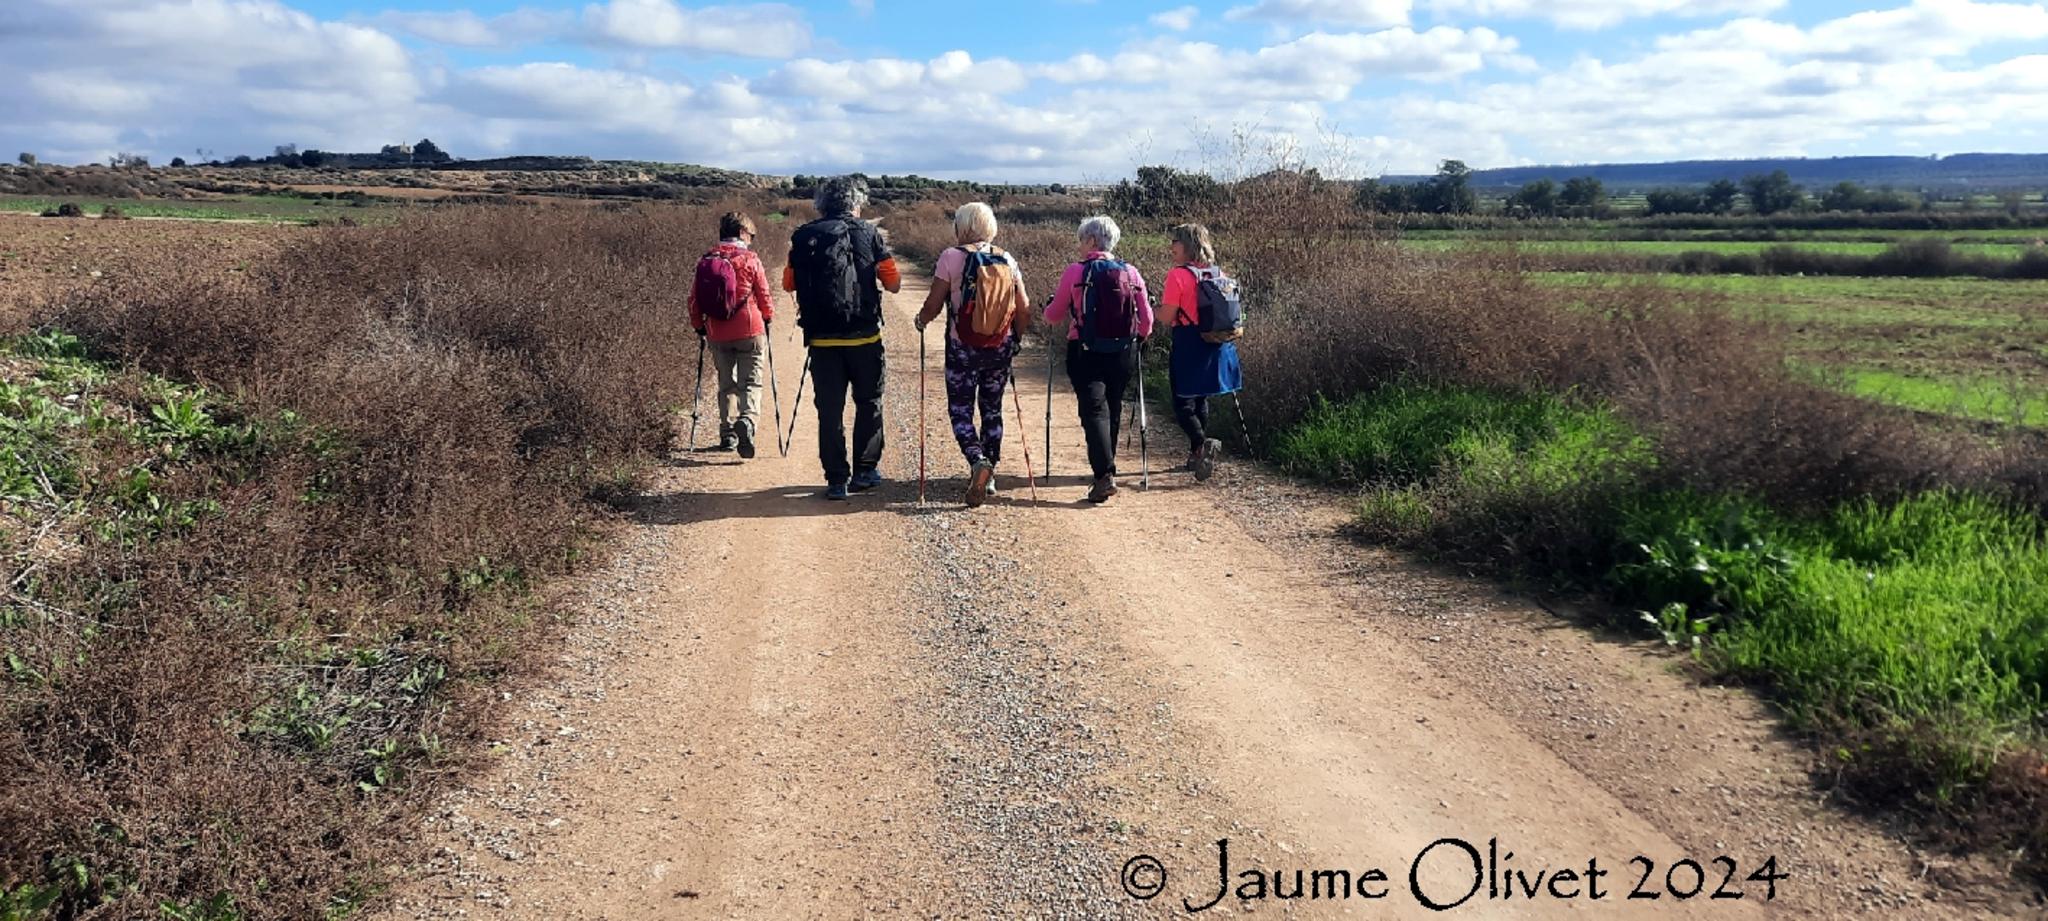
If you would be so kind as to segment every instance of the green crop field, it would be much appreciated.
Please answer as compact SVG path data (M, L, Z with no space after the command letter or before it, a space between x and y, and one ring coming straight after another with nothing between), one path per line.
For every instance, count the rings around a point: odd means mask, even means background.
M1830 382L1860 395L1921 410L1986 421L2048 426L2048 282L1950 278L1934 279L1740 276L1658 276L1552 273L1536 276L1545 283L1566 286L1651 283L1718 293L1757 317L1782 324L1797 361L1828 372Z
M1591 240L1537 240L1513 242L1525 251L1538 254L1594 254L1609 253L1645 256L1674 256L1688 252L1708 252L1726 255L1741 254L1758 254L1771 247L1788 246L1834 255L1876 256L1894 244L1885 242L1808 240L1798 241L1644 240ZM1493 243L1509 245L1511 241L1490 241L1451 237L1438 237L1425 239L1404 238L1403 244L1427 252L1440 252ZM2024 247L2014 244L1982 243L1961 243L1952 245L1957 254L2016 259L2024 252Z
M227 221L268 221L284 223L307 223L346 216L359 220L382 206L374 204L358 207L345 200L310 199L293 196L258 195L207 199L127 199L72 196L0 196L0 212L41 213L66 203L77 204L88 218L97 218L106 206L113 206L129 217Z

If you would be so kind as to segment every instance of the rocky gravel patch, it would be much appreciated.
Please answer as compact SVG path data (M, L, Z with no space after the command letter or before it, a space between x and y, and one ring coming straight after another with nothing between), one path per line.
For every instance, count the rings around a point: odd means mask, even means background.
M918 517L919 595L929 600L921 654L946 685L931 706L948 822L943 852L960 855L968 867L960 889L982 899L977 911L989 917L1106 918L1130 917L1131 901L1116 894L1110 884L1116 863L1105 846L1117 796L1097 779L1121 757L1108 701L1088 699L1086 674L1099 670L1098 663L1074 657L1046 637L1046 621L1059 619L1065 600L1046 596L1023 578L1015 534L997 518L946 510Z

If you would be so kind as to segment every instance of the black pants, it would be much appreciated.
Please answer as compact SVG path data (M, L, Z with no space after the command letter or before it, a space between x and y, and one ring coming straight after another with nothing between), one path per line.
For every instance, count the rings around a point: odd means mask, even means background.
M866 345L846 347L814 347L810 349L811 371L814 384L814 402L819 424L819 457L828 483L846 483L853 473L877 469L884 449L883 416L883 382L885 366L883 345L878 342ZM853 439L854 459L849 466L844 414L849 386L856 406Z
M1086 437L1090 465L1095 478L1116 475L1116 448L1121 429L1125 393L1133 376L1137 373L1137 346L1115 353L1097 353L1083 350L1078 341L1069 341L1067 355L1067 371L1077 399L1080 422Z
M1199 448L1207 439L1206 427L1209 411L1209 398L1205 396L1189 397L1177 397L1173 400L1176 418L1189 440L1191 451Z

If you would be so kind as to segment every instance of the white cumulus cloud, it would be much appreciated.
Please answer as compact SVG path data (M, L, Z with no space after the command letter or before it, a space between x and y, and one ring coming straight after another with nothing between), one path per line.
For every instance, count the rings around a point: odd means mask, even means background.
M569 13L532 9L521 9L487 18L467 10L447 12L425 11L387 11L371 20L375 25L406 33L431 42L462 47L504 47L521 45L567 34L573 29L575 18Z
M1141 162L1200 163L1219 147L1318 144L1353 154L1326 160L1337 172L1426 170L1443 157L1483 164L1814 153L2016 148L2048 143L2048 1L1874 0L1889 6L1818 21L1775 16L1775 0L1557 0L1426 0L1418 5L1449 24L1410 26L1411 3L1386 0L1245 0L1230 16L1276 27L1217 29L1202 42L1180 34L1201 20L1195 9L1049 7L1041 14L1121 24L1094 30L1066 56L1002 57L996 38L940 53L853 52L815 39L802 11L778 3L687 7L673 0L588 0L495 13L398 11L339 21L310 15L290 0L0 0L0 143L58 162L103 158L118 149L155 155L264 153L277 144L359 151L427 136L462 157L538 152L693 162L770 172L862 171L1029 180L1116 179ZM1685 16L1713 9L1718 20L1622 43L1594 36L1565 54L1525 48L1511 26L1464 21L1463 15L1532 18L1587 29L1620 17ZM434 48L538 49L476 64Z
M2035 47L2048 33L2048 5L1918 1L1906 7L1854 14L1805 27L1759 19L1745 19L1660 39L1646 52L1609 61L1587 55L1527 82L1487 84L1450 99L1408 94L1392 110L1396 119L1423 131L1475 125L1511 138L1525 157L1550 162L1795 155L1868 143L1887 153L1916 138L1987 134L2008 126L2048 125L2048 94L2040 90L2048 56L2033 53L2000 61L1974 62L1970 55L2001 44Z
M811 43L811 29L800 10L781 4L687 8L669 0L609 0L585 7L583 21L590 36L596 41L637 48L682 50L780 59L805 51Z
M1336 25L1359 28L1379 28L1408 24L1413 0L1260 0L1250 5L1231 8L1225 17L1234 20L1256 19L1283 22L1301 22Z
M1197 6L1187 5L1156 13L1149 17L1148 22L1153 26L1173 31L1186 31L1192 28L1200 12Z
M1757 15L1772 12L1786 5L1787 0L1429 0L1431 9L1440 14L1490 18L1543 18L1568 28L1581 29L1600 29L1632 19L1663 15L1706 17L1734 14Z

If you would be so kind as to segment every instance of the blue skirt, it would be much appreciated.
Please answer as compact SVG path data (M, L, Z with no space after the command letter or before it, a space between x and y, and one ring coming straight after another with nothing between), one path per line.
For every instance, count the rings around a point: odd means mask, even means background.
M1195 397L1216 396L1234 393L1243 388L1242 371L1236 342L1212 343L1205 341L1198 329L1192 326L1173 327L1170 377L1173 394L1177 397Z

